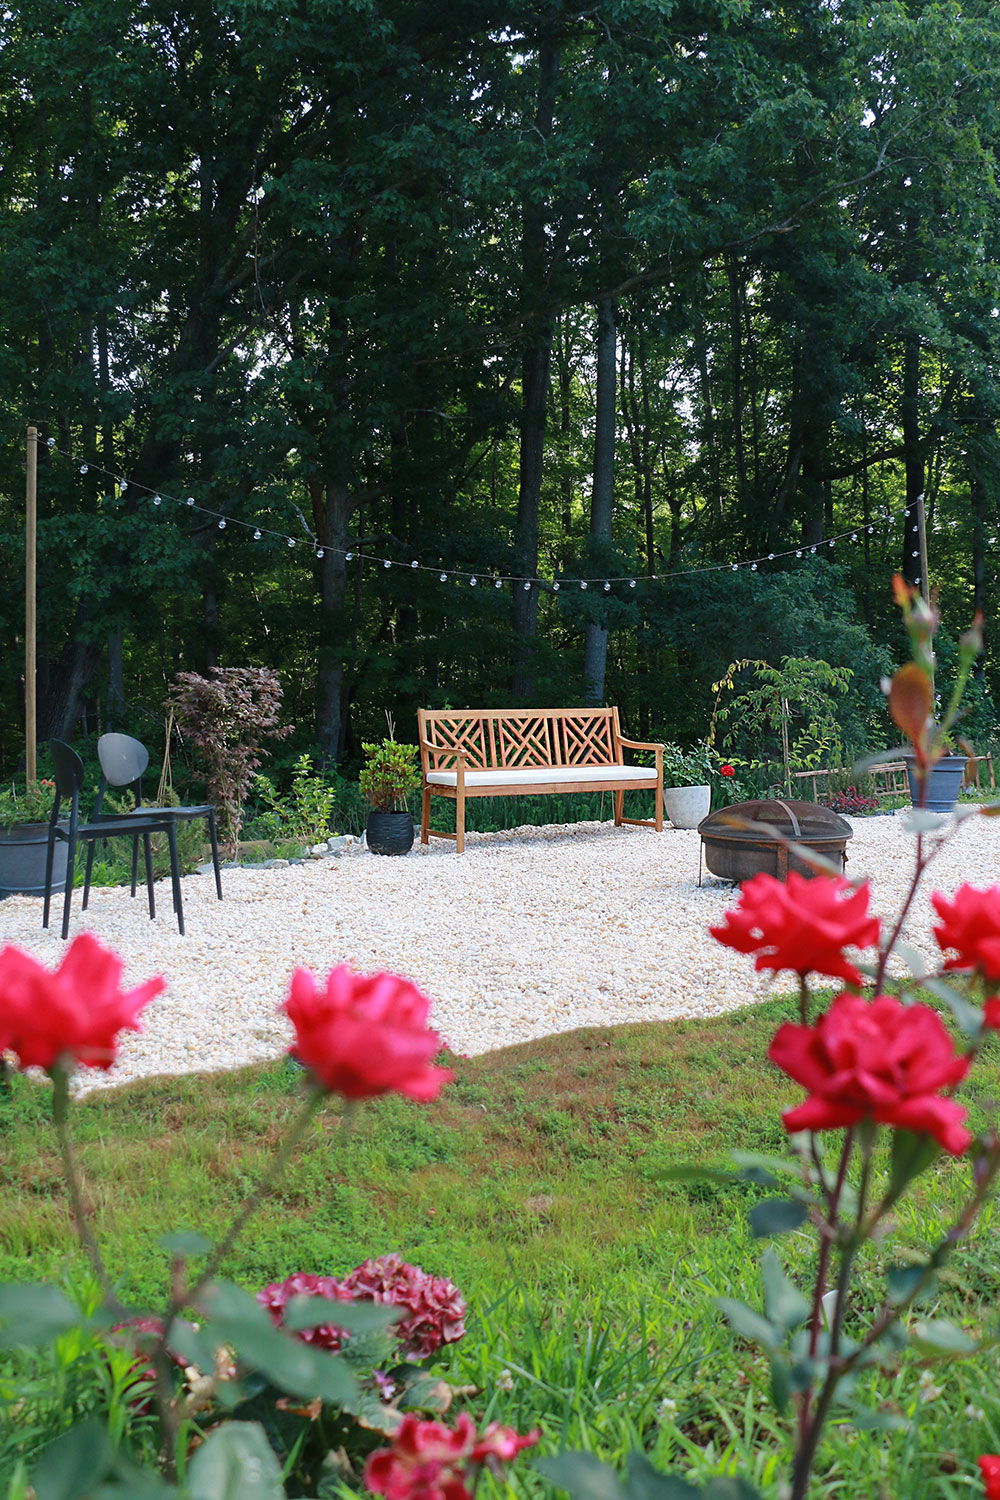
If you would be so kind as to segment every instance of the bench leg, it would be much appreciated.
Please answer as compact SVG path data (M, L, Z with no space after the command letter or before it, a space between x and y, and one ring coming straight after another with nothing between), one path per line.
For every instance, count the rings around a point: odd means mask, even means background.
M465 799L463 795L456 799L456 854L464 853L465 833Z
M622 826L623 814L624 794L624 790L619 790L614 793L615 799L615 811L614 822L615 826Z
M423 846L429 843L430 790L425 785L422 795L421 828L421 834L420 841Z

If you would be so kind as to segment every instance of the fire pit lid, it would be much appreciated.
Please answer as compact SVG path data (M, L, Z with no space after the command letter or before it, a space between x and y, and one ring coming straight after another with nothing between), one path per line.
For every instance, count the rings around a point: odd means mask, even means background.
M849 823L831 810L815 803L801 800L758 799L724 806L709 814L698 826L701 836L732 841L759 841L770 836L761 825L767 825L785 837L806 842L813 845L827 840L840 843L854 835Z

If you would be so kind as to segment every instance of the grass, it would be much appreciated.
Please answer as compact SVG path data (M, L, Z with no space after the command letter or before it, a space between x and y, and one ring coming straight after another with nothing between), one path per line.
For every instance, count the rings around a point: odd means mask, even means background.
M729 1149L783 1151L780 1111L798 1092L763 1060L775 1025L795 1012L791 1001L777 1000L712 1020L584 1030L453 1063L458 1078L432 1106L387 1099L365 1109L347 1138L333 1106L319 1118L279 1189L238 1244L224 1272L253 1288L298 1269L336 1273L391 1248L460 1284L471 1305L470 1333L450 1356L451 1377L476 1391L474 1410L519 1426L542 1425L545 1449L581 1445L617 1462L634 1446L647 1447L657 1463L699 1476L733 1465L776 1497L786 1461L783 1430L768 1406L766 1367L751 1347L733 1343L711 1300L721 1293L759 1304L758 1252L747 1226L747 1212L767 1191L749 1184L663 1182L663 1168L682 1161L723 1161ZM90 1096L75 1109L73 1122L86 1188L108 1264L128 1301L150 1306L161 1298L169 1267L156 1242L165 1231L190 1226L219 1234L236 1204L264 1171L300 1099L299 1071L285 1062L225 1074L150 1080ZM935 1368L930 1387L915 1356L906 1354L887 1377L865 1379L857 1400L913 1418L908 1432L866 1434L855 1419L832 1428L820 1461L824 1494L934 1496L966 1494L977 1453L1000 1448L1000 1415L992 1357ZM0 1100L0 1281L85 1276L65 1201L44 1086L17 1077ZM946 1223L967 1185L968 1168L948 1159L920 1178L891 1244L870 1247L862 1263L848 1321L861 1328L882 1296L886 1266L913 1254ZM951 1317L974 1330L992 1322L1000 1281L994 1242L997 1215L989 1210L974 1238L959 1250L924 1315ZM988 1042L968 1099L981 1126L1000 1092L1000 1044ZM775 1242L792 1274L807 1278L813 1257L812 1235L798 1231ZM519 1486L542 1494L539 1477L526 1474Z

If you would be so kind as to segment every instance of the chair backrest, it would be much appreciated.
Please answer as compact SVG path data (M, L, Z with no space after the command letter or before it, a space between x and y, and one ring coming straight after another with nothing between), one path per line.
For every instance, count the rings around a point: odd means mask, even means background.
M77 753L69 746L57 740L50 740L49 747L52 758L54 777L58 798L71 798L82 789L84 772L83 762Z
M117 787L132 785L139 780L149 765L149 754L146 748L140 741L121 733L106 733L99 738L97 748L99 762L103 776L110 786Z

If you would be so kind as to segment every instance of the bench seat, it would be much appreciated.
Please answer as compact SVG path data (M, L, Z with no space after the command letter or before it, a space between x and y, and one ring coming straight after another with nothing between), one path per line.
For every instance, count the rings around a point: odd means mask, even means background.
M464 851L466 798L493 795L521 795L603 790L614 792L615 826L627 823L663 830L663 745L633 741L622 737L617 707L594 709L417 710L423 778L421 844L433 837L454 838L458 854ZM456 833L451 835L430 829L430 799L434 794L456 802ZM656 814L651 821L623 817L625 790L653 790ZM623 749L650 751L656 760L653 767L624 764Z
M657 775L654 768L607 765L597 767L581 766L570 768L553 768L465 771L465 785L467 789L473 787L512 788L516 786L529 787L536 791L542 783L561 786L583 782L607 786L622 783L627 789L656 787ZM429 771L426 778L430 785L457 787L457 771Z

